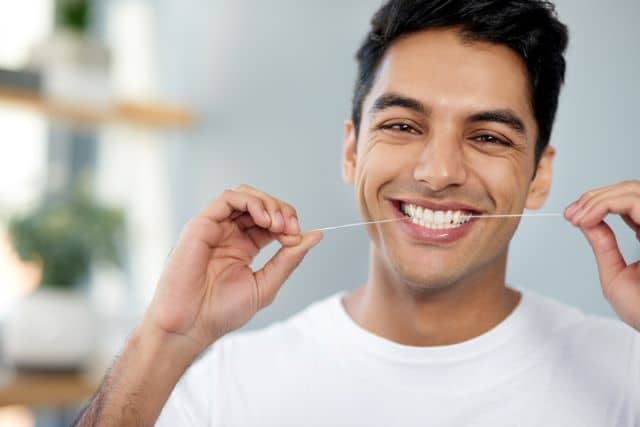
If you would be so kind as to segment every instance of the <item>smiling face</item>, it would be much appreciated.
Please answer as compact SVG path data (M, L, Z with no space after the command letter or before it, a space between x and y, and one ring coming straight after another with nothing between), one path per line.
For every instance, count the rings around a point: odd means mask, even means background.
M418 32L397 40L389 49L378 68L375 83L364 100L357 142L353 122L346 123L343 157L343 177L353 185L359 210L365 221L398 217L403 219L388 223L370 225L368 229L376 256L388 273L414 286L432 288L447 286L500 264L497 260L504 259L509 242L517 226L517 219L477 219L468 215L521 213L525 207L535 209L541 206L548 192L553 151L549 146L543 154L534 178L534 157L537 127L531 106L528 77L525 64L515 52L504 46L481 42L465 42L456 29L439 29Z

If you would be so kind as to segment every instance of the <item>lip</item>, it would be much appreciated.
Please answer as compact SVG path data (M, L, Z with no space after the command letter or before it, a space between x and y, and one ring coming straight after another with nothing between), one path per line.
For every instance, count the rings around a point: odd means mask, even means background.
M397 200L389 200L392 209L395 217L403 219L402 221L398 221L400 229L412 239L425 244L438 244L453 243L461 239L469 233L476 222L477 218L471 218L470 221L458 227L449 229L440 229L436 230L427 228L414 223L400 211L400 203L411 203L434 210L462 210L478 216L481 212L466 205L458 204L447 204L440 205L429 202L406 199Z

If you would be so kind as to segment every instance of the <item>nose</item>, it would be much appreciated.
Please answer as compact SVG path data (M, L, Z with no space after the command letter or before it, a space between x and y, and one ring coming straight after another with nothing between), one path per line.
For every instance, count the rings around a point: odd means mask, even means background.
M450 186L461 185L465 180L467 175L464 163L463 148L459 136L454 132L450 131L437 134L432 132L425 142L424 148L422 149L413 173L415 180L425 183L432 191L437 192L442 190Z

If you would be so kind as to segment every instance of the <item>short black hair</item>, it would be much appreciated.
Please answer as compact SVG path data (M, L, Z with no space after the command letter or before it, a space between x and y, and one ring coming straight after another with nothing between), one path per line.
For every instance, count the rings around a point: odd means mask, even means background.
M558 20L554 5L550 2L539 0L388 0L373 16L370 30L356 54L358 69L352 104L352 119L357 137L362 116L362 105L373 84L378 66L387 49L401 36L433 28L458 28L464 41L481 41L504 45L516 52L526 64L529 76L532 109L538 126L538 136L535 149L535 160L536 164L549 141L557 107L560 89L564 81L566 63L563 55L568 43L568 31L566 26Z

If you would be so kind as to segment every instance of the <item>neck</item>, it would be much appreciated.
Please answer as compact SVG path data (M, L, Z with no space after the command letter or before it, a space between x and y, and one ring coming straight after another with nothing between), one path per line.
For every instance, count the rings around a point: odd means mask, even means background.
M404 345L423 346L450 345L464 341L483 334L498 324L508 316L518 304L520 297L519 293L507 287L504 282L506 269L506 251L488 264L456 282L434 289L418 292L400 278L380 257L376 250L372 246L370 258L370 270L368 283L345 297L344 304L346 310L356 323L375 334Z

